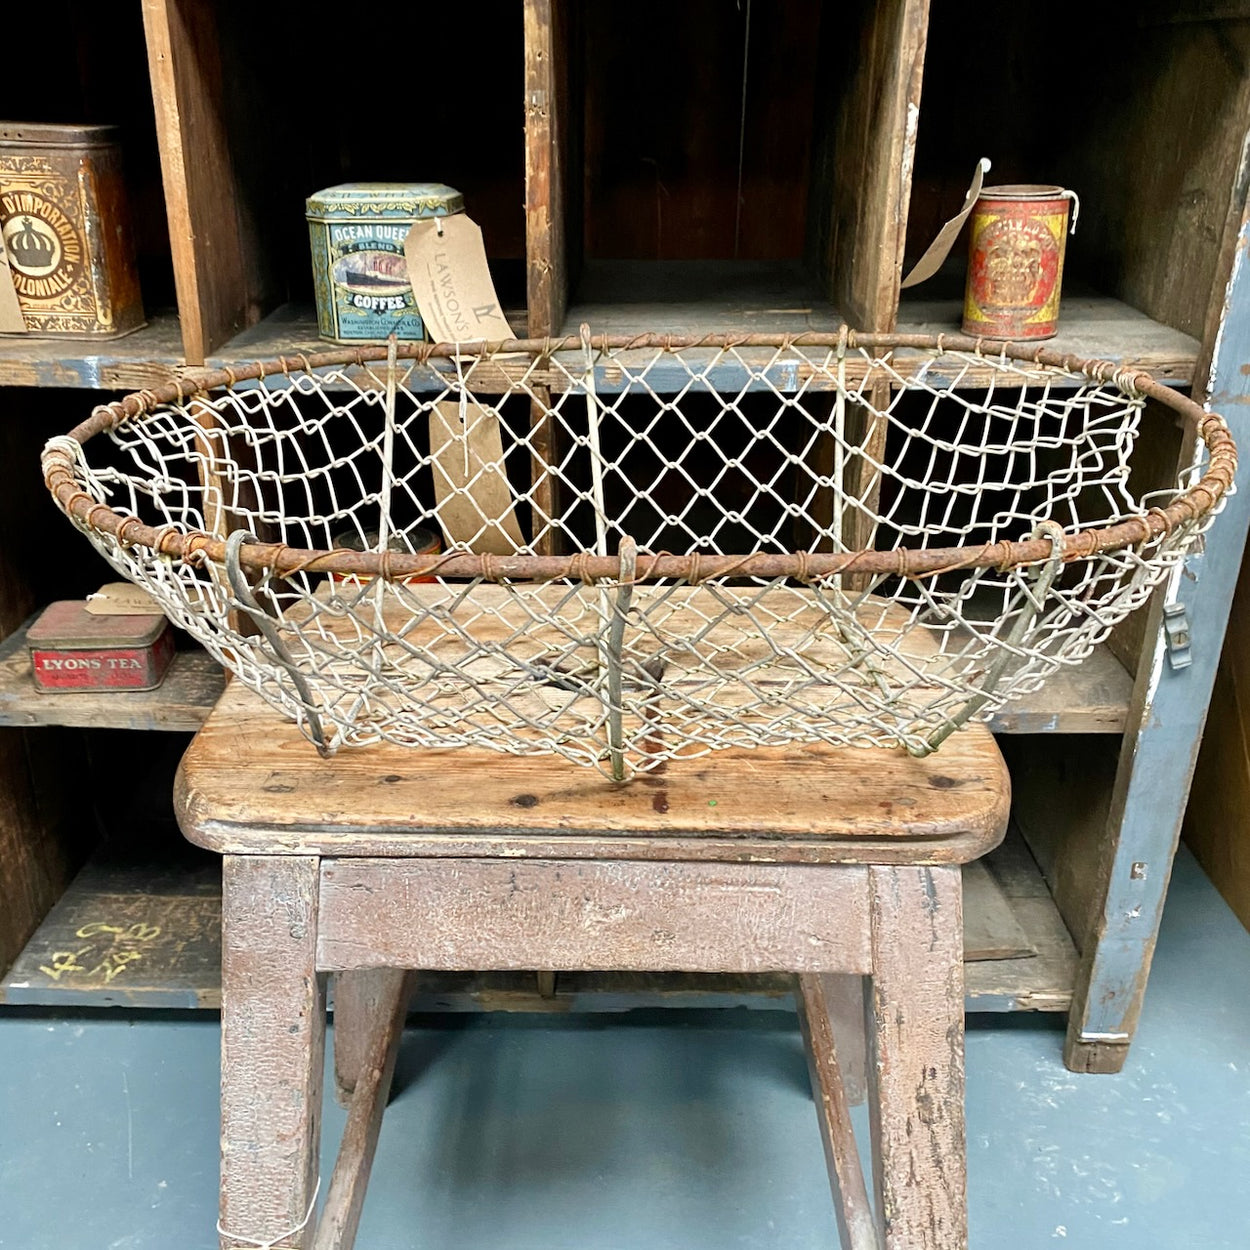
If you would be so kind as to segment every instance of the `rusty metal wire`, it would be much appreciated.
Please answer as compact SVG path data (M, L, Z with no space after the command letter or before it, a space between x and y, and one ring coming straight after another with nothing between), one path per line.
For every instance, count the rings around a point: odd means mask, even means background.
M935 749L954 728L1036 688L1058 665L1078 662L1152 592L1208 522L1233 481L1236 451L1222 419L1133 369L964 340L843 333L837 335L592 338L463 345L404 345L283 360L200 376L103 407L44 452L44 479L57 502L120 572L151 591L167 613L327 751L375 741L555 752L617 776L721 747L811 740ZM1177 483L1142 495L1129 476L1147 398L1170 408L1192 431L1193 458ZM431 530L446 550L427 553Z

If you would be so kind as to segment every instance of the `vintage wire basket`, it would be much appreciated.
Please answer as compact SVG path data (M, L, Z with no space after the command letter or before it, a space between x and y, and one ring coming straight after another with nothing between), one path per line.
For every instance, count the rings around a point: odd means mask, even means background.
M298 724L322 752L375 742L555 753L621 777L723 747L818 741L934 750L952 730L1035 688L1060 665L1077 664L1159 585L1195 541L1233 482L1236 450L1223 419L1139 371L963 339L859 334L590 337L466 345L413 344L304 356L200 375L102 407L43 452L44 480L60 506L105 556L245 683ZM1191 451L1180 479L1157 491L1133 458L1148 400L1181 419Z

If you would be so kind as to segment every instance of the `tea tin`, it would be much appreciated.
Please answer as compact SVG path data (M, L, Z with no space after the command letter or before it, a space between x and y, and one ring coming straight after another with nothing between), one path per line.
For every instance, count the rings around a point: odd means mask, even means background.
M145 324L131 238L117 128L113 126L78 126L0 122L0 224L27 333L35 335L107 338L125 334Z
M1057 186L1017 184L983 188L973 210L963 326L964 334L998 340L1035 340L1053 337L1057 331L1064 256L1073 193Z
M339 343L385 342L392 333L402 340L420 340L425 337L424 326L414 300L407 273L403 246L415 220L464 212L463 196L453 188L437 183L384 183L360 182L331 187L308 198L307 211L320 337Z
M27 637L35 684L42 691L136 691L153 689L161 684L174 654L173 633L165 616L157 614L129 615L99 615L88 612L85 602L68 600L52 603L28 630Z

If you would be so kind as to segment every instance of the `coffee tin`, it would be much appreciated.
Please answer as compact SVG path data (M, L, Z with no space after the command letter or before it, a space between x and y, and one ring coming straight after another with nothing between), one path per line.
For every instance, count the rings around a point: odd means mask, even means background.
M50 604L26 633L35 683L40 690L53 692L70 691L135 691L152 689L160 685L174 655L173 633L165 616L157 614L129 615L98 615L88 612L83 601L61 601Z
M998 340L1035 340L1053 337L1057 330L1065 246L1074 194L1057 186L1016 184L984 188L973 209L970 233L970 251L963 324L964 334Z
M347 183L321 191L306 200L320 337L339 343L385 342L391 334L402 340L421 340L426 336L408 278L404 250L407 234L416 220L464 212L463 196L454 189L439 183L360 183Z
M145 324L129 223L117 127L77 126L0 122L0 224L27 333L35 335L107 338L123 335Z

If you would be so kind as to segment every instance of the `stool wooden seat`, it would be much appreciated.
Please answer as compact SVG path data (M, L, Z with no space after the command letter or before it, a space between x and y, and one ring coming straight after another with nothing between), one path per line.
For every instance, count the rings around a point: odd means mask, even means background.
M185 836L224 855L221 1248L352 1246L414 970L602 970L794 973L843 1245L856 1250L948 1249L966 1244L963 1100L963 988L960 865L994 847L1005 829L1009 799L1006 768L988 731L970 727L923 760L895 751L809 745L714 753L620 785L554 757L377 746L321 759L301 735L235 681L192 743L179 770L176 801ZM872 978L867 1007L875 1214L855 1150L827 1001L844 986L837 974ZM336 973L336 1072L352 1105L340 1155L315 1229L326 973Z

